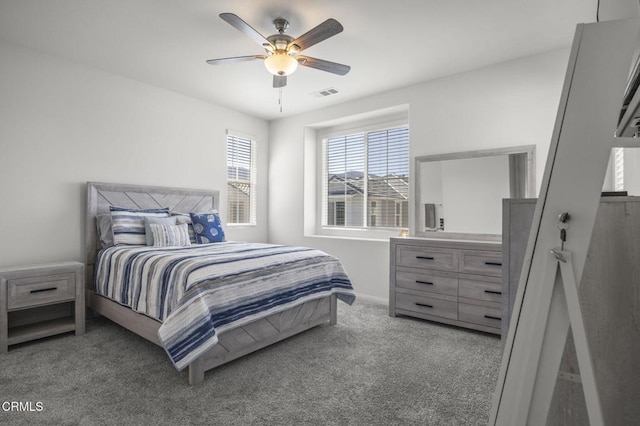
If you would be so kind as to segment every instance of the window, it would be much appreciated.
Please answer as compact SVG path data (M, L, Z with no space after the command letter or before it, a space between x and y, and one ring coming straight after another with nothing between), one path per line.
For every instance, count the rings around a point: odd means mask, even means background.
M625 191L625 148L619 147L612 148L602 188L603 191Z
M378 215L377 208L377 202L375 201L371 201L370 204L369 215L369 219L368 226L373 227L375 227L377 223L377 213Z
M340 226L344 226L345 222L345 203L342 201L330 201L329 204L329 215L328 224L332 226L335 225Z
M365 131L358 133L330 137L323 140L323 226L330 227L361 228L393 228L408 227L409 165L409 128L405 126L379 130Z
M614 158L614 191L624 191L624 148L618 148L613 148Z
M227 136L227 178L228 186L227 190L228 206L228 224L256 225L256 205L255 201L256 197L256 162L255 141L248 138L240 137L229 133Z
M406 224L408 221L408 216L407 207L406 203L402 202L397 202L396 200L395 207L395 219L396 227L402 227L402 224Z

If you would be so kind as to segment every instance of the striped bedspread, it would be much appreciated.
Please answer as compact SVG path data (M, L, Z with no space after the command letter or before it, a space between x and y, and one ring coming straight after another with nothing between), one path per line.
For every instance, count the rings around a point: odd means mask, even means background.
M217 334L255 320L311 300L335 294L346 303L351 304L355 297L350 281L339 261L334 257L316 249L253 243L229 242L181 247L116 246L102 249L96 262L94 289L97 293L161 322L159 337L176 368L181 370L217 343Z

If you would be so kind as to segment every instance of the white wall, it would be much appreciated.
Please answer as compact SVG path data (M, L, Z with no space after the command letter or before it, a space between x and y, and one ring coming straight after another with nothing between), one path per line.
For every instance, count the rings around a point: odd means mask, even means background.
M422 184L420 186L421 193L420 194L420 200L423 204L427 203L436 204L442 204L443 200L443 161L434 161L432 162L423 162L420 166L421 170L420 171Z
M537 183L541 182L545 162L565 73L569 51L563 49L384 93L363 99L271 122L270 131L269 180L269 238L271 242L302 245L317 247L339 257L353 280L357 292L385 299L388 295L389 242L385 240L372 241L323 237L304 237L304 190L315 187L304 181L304 164L312 163L305 155L305 135L313 134L307 126L408 103L411 135L411 157L452 152L533 144L537 145Z
M230 239L267 241L267 213L268 123L263 120L215 106L171 92L10 44L0 42L0 210L0 266L66 260L84 261L84 235L85 181L96 181L216 189L222 190L222 200L226 199L225 141L227 128L255 136L258 142L258 166L259 174L257 227L248 229L227 229ZM226 206L221 202L221 215L226 216Z
M509 160L507 155L442 161L442 197L444 224L445 232L502 234L502 198L509 198L510 193L509 176Z

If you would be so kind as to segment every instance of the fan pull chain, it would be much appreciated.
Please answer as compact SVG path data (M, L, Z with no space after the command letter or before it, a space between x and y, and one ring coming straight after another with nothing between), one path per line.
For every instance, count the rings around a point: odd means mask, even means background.
M283 110L282 107L282 88L279 88L279 106L280 112L281 114Z

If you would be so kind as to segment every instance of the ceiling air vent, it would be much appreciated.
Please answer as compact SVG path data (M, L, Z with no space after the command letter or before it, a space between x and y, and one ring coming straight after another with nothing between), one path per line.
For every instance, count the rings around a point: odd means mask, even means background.
M316 98L321 98L337 94L340 92L337 89L332 87L315 92L311 93L312 96Z

